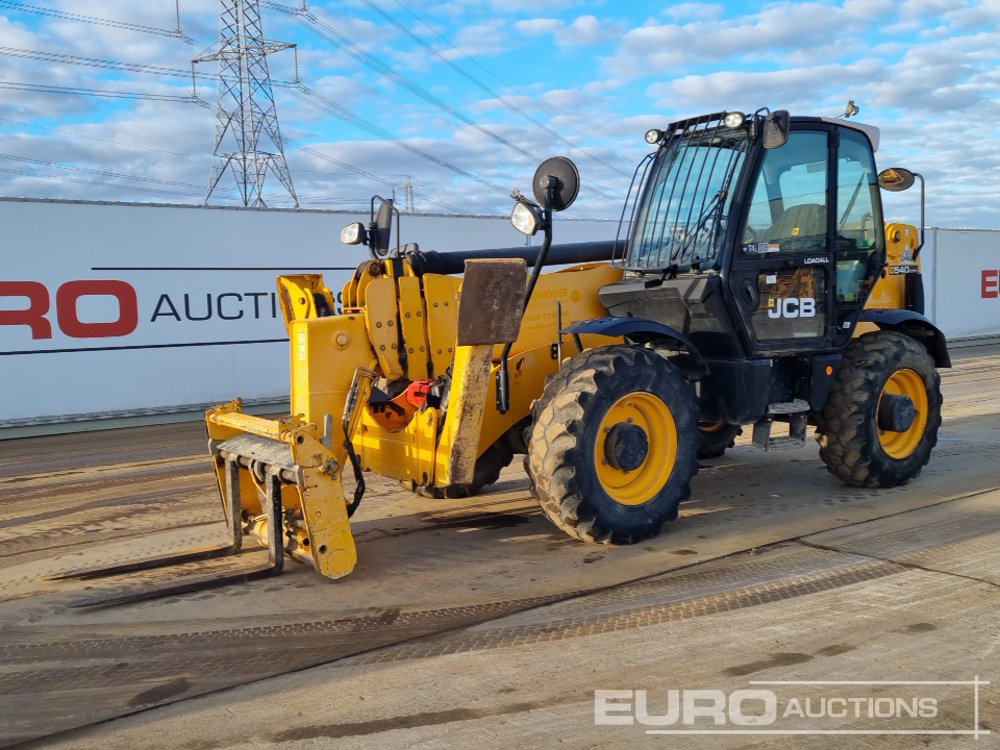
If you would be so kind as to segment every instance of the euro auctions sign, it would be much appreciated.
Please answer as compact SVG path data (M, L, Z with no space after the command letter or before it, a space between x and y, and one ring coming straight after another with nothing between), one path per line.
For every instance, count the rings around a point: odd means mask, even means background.
M985 269L981 271L981 285L980 287L982 299L996 299L1000 298L1000 269Z
M74 338L110 338L126 336L136 330L138 323L138 300L135 288L126 281L91 279L67 281L59 286L55 295L56 303L53 310L52 295L45 285L37 281L0 281L0 298L24 299L26 305L11 310L0 305L0 326L27 326L33 340L53 338L53 322L64 335ZM117 307L110 316L113 320L83 321L81 314L81 297L87 303L91 297L107 297L113 299Z
M624 728L631 728L650 737L675 737L684 735L775 736L843 735L965 737L982 740L991 734L982 693L991 683L976 676L967 680L753 680L746 687L731 689L710 688L649 690L643 689L598 689L594 691L593 725L617 730L616 739L625 739Z
M195 407L236 398L281 401L288 393L288 340L276 292L277 275L318 272L332 288L339 289L365 255L364 249L330 247L345 216L320 212L245 211L232 209L0 200L0 218L5 228L0 303L0 427Z
M32 280L0 281L0 326L24 326L33 341L53 339L54 335L76 339L115 339L129 336L138 330L141 321L150 325L173 323L204 323L212 321L279 320L277 293L264 291L155 292L154 285L139 285L153 290L140 305L140 293L133 283L119 279L81 279L62 282L53 292L44 283ZM132 269L132 271L163 271L197 273L198 269L148 269Z
M6 385L0 404L0 422L30 420L51 415L94 415L154 411L178 406L193 408L234 398L281 400L288 391L287 337L278 302L274 278L285 270L271 265L211 266L195 262L190 265L122 266L113 268L33 269L35 276L0 280L0 377ZM334 272L329 282L340 283L347 272Z

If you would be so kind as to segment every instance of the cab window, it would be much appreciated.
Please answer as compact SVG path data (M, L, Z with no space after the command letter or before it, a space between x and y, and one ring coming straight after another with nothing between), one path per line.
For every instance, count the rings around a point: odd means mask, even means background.
M763 165L754 188L746 226L743 235L743 253L748 256L760 256L776 253L825 251L827 247L828 185L828 137L825 131L795 131L783 147L766 152Z
M877 178L871 148L863 134L844 129L841 134L838 156L838 192L837 196L838 216L836 228L836 297L839 304L858 305L867 296L869 280L874 274L874 262L883 245L883 226L876 218L878 194Z

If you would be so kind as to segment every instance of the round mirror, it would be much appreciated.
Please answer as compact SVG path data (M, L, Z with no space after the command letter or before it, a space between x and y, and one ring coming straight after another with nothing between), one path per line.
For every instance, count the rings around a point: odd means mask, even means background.
M569 207L577 197L579 189L579 173L574 163L566 157L557 156L547 159L538 168L533 179L533 193L538 203L544 206L546 197L546 189L549 184L549 177L555 178L555 184L553 192L551 208L555 211L561 211Z
M892 192L900 192L908 189L915 183L915 178L914 173L904 168L898 167L885 169L878 174L878 183L882 189Z

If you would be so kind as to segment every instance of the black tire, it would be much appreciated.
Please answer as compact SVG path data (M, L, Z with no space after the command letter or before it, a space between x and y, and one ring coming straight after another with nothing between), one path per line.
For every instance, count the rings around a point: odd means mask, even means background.
M872 488L897 486L916 476L927 462L936 443L941 417L940 377L927 350L916 340L896 332L876 331L854 340L846 347L843 360L832 384L830 395L817 420L820 455L830 472L849 485ZM880 429L878 411L884 393L900 392L913 397L915 418L907 430Z
M408 483L403 483L407 488L419 495L435 499L458 498L473 496L479 494L482 490L496 482L502 469L511 463L514 454L503 442L498 442L486 450L477 460L475 467L473 480L471 484L454 484L443 487L430 487Z
M723 455L727 449L734 446L735 438L742 433L742 427L738 425L731 425L724 422L718 423L703 423L699 423L700 445L697 455L699 459L715 458Z
M617 345L588 350L573 359L547 384L534 409L526 465L532 491L546 516L559 528L584 541L617 544L635 543L658 534L664 522L676 519L678 504L690 496L690 480L697 471L697 413L693 388L677 367L650 349ZM644 441L636 429L645 435L646 449L631 450Z

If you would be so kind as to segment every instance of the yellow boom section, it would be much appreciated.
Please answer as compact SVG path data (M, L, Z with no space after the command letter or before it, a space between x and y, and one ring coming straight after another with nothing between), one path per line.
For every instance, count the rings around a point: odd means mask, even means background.
M229 514L235 492L241 508L243 530L266 543L279 533L284 549L333 579L352 571L356 557L342 481L345 470L351 470L353 449L360 468L422 486L439 487L472 482L478 457L530 415L532 401L540 395L546 378L559 370L558 354L565 345L567 356L577 353L577 339L559 334L559 326L604 315L596 291L621 277L621 271L606 264L583 265L540 276L529 306L524 310L526 270L524 260L468 260L464 278L431 274L417 275L406 258L393 262L369 261L361 265L343 290L344 313L334 315L332 294L318 274L287 276L278 279L279 297L290 340L291 416L278 420L247 416L238 400L212 409L205 415L223 504ZM514 342L510 356L511 409L503 415L497 410L496 377L503 343ZM402 395L413 384L437 389L438 399L410 405ZM267 511L268 487L280 496L279 529L271 529Z

